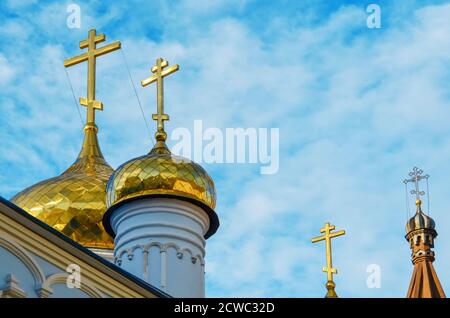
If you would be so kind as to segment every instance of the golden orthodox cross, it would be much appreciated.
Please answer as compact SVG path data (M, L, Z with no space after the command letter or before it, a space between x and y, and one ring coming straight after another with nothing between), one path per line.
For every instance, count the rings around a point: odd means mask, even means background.
M157 121L157 141L159 135L163 142L166 138L166 134L164 130L164 121L169 120L169 115L164 113L164 95L163 78L179 70L179 65L177 64L171 66L165 69L168 65L168 61L161 58L158 58L155 65L151 68L151 72L155 74L148 78L141 81L142 88L156 81L157 83L157 114L152 114L152 119Z
M325 234L318 237L313 238L312 243L319 242L325 240L326 246L326 254L327 266L323 268L323 272L327 272L327 289L329 285L332 287L328 290L332 289L335 296L334 289L333 274L337 274L337 269L332 267L332 254L331 239L340 236L345 235L345 231L341 230L333 233L330 231L335 230L335 226L327 222L324 227L325 228L320 229L320 232Z
M95 47L97 44L103 42L106 38L104 34L97 35L95 29L91 29L88 33L88 39L80 41L79 45L80 49L87 48L87 52L82 54L65 60L63 66L68 67L87 61L88 63L87 86L87 98L80 97L79 100L80 104L87 107L87 124L95 125L95 109L103 110L103 104L95 99L95 87L96 81L95 77L96 73L96 58L116 50L120 49L121 45L119 41L106 45L100 48Z

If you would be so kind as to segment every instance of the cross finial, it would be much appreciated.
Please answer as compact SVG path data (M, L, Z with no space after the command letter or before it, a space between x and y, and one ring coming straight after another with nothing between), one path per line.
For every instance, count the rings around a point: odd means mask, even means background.
M335 226L327 222L324 227L319 231L325 235L323 235L312 239L312 243L319 242L325 240L326 246L326 254L327 266L322 268L323 272L327 273L327 280L326 287L328 291L326 297L329 298L336 298L337 295L334 289L335 288L335 284L333 280L333 274L337 274L337 269L332 267L332 254L331 239L340 236L345 235L345 231L341 230L333 233L331 231L335 230Z
M95 86L96 82L95 78L96 72L96 58L116 50L120 49L121 45L119 41L106 45L100 48L97 48L97 44L106 40L106 38L104 34L97 35L95 29L91 29L88 33L88 39L80 41L79 45L80 49L87 48L87 52L82 54L65 60L64 65L66 68L80 63L86 61L88 62L87 87L87 98L80 97L79 102L82 105L87 107L87 115L86 126L95 126L95 109L103 110L103 104L99 101L95 100Z
M416 167L415 166L411 172L409 172L410 179L405 179L404 178L403 183L408 184L406 183L412 182L414 183L415 189L411 190L410 192L411 194L416 196L416 205L420 205L421 203L420 196L426 195L424 191L420 191L419 186L419 181L430 178L428 174L422 176L423 172L424 171Z
M150 77L141 81L142 88L154 82L157 82L157 113L152 115L152 119L157 121L157 131L155 135L157 142L164 142L168 136L164 130L164 121L169 120L169 115L164 113L164 95L163 78L179 70L179 65L177 64L171 66L166 69L165 68L169 65L168 61L162 58L158 58L155 65L151 68L151 72L155 74Z

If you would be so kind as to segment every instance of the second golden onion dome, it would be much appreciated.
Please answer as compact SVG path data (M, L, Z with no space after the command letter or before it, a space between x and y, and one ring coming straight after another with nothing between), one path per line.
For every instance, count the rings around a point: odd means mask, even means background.
M82 149L75 163L59 176L40 182L24 190L10 200L33 216L66 235L78 243L89 248L113 249L114 245L113 241L104 228L102 221L106 208L105 200L106 190L106 185L113 170L104 159L99 147L97 137L97 127L93 125L86 125L85 130L85 135Z

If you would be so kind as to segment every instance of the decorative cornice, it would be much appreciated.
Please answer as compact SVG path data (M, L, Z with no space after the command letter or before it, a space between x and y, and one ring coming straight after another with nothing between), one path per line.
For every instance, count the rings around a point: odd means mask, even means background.
M176 239L184 241L189 243L193 245L199 249L202 253L204 257L205 253L204 248L196 242L188 238L181 235L171 234L160 232L161 233L144 234L136 236L133 237L127 240L123 241L119 244L116 244L115 249L115 255L118 255L118 252L122 247L135 240L140 239L152 239L156 237L159 238L163 237L172 239ZM142 245L138 244L140 245L134 245L134 249ZM167 243L168 245L173 244L171 243ZM123 251L119 252L119 253L123 253Z
M152 247L158 247L161 252L166 252L170 248L174 248L176 251L176 255L178 259L182 260L185 254L189 254L192 262L194 265L198 260L203 267L204 263L204 259L200 254L194 255L190 248L182 248L174 243L170 243L162 244L158 242L152 242L145 244L136 244L130 248L126 248L120 251L116 251L115 263L120 267L122 263L122 258L125 254L129 261L131 261L134 259L134 255L136 250L141 249L143 253L151 254L149 249Z

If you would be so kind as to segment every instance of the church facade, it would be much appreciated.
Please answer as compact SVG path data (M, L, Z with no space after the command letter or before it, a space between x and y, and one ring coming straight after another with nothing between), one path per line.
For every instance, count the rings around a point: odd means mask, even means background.
M157 123L154 146L148 153L123 163L115 170L109 165L102 154L97 136L98 130L95 120L96 110L103 110L103 104L95 98L95 85L96 81L95 62L98 57L121 48L120 41L100 47L96 46L107 38L91 29L87 39L80 42L79 47L88 51L64 62L66 68L87 61L87 96L80 98L80 104L87 108L83 143L79 155L73 164L60 175L40 182L16 194L10 201L0 197L0 297L11 298L40 297L100 297L152 298L159 297L205 297L205 266L206 240L217 232L219 220L215 212L216 192L213 180L201 166L188 159L173 155L165 143L167 136L164 125L170 116L164 112L164 79L179 70L179 66L159 57L151 68L152 76L140 82L143 87L157 83L157 112L152 117ZM407 239L411 246L414 271L408 297L446 297L432 265L434 259L434 240L437 234L433 220L422 211L418 183L422 178L416 170L410 181L415 183L417 198L417 212L407 225ZM337 297L332 279L331 249L328 245L330 238L344 233L330 233L332 229L328 223L328 232L312 241L326 240L329 249L327 296Z
M169 297L167 294L121 269L109 261L77 243L68 237L34 217L14 204L0 197L0 298L50 298L57 297L104 298L115 297L140 298ZM76 278L81 279L77 285Z

